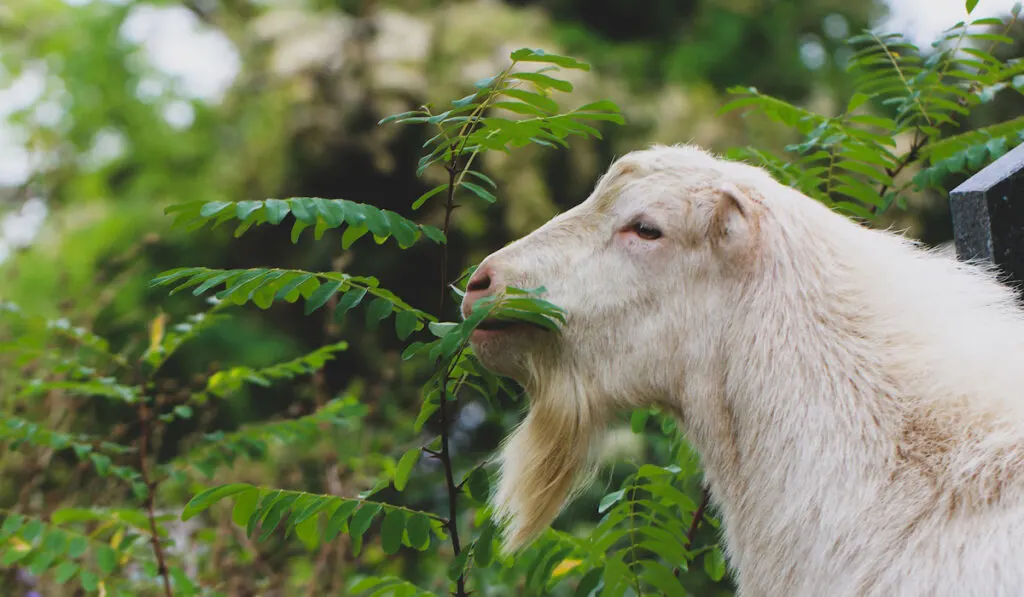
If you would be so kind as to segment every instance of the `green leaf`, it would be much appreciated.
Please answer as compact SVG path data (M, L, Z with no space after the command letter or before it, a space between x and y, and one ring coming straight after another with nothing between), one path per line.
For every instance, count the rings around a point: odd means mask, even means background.
M298 299L300 294L299 290L305 282L316 277L311 273L301 273L297 275L292 274L276 291L274 298L276 300L285 300L289 302L293 302Z
M481 180L493 188L497 188L497 184L494 180L489 177L478 171L471 170L467 170L466 174L472 175L477 178Z
M420 110L413 111L409 111L390 115L378 121L378 125L382 125L390 122L407 118L411 116L418 115L424 113Z
M289 522L296 525L311 520L315 520L318 513L332 500L331 496L323 495L306 495L297 503L291 516Z
M59 585L64 585L73 578L79 569L78 564L72 561L64 561L58 566L54 572L54 580Z
M604 496L599 502L598 513L602 514L621 500L624 496L625 490L620 489Z
M604 571L602 568L594 568L585 574L577 586L574 597L590 597L592 592L596 589L600 582Z
M340 319L346 312L357 306L368 292L367 288L363 287L351 287L339 300L335 309L335 315L336 319Z
M368 530L374 518L382 509L381 504L371 503L364 503L354 514L350 522L350 533L353 538L360 537Z
M309 225L315 224L317 217L317 213L316 204L313 198L302 197L300 198L293 198L289 200L293 215L297 220Z
M389 511L385 516L381 528L381 539L382 549L385 554L391 555L395 553L400 549L406 521L404 511L397 509Z
M414 423L414 432L419 433L422 428L433 414L439 409L439 403L437 399L433 400L428 400L423 403L420 411Z
M106 455L93 452L94 453L89 454L89 458L95 466L97 473L105 477L109 472L112 462L110 458Z
M316 516L312 516L302 521L295 523L294 527L296 535L308 549L312 550L316 548L319 542L319 537L317 532L318 528L318 521Z
M254 212L263 207L263 201L250 201L240 201L236 203L236 217L241 220L245 220L251 216Z
M393 212L386 212L386 216L389 222L392 235L398 243L399 247L404 249L412 246L418 239L420 235L418 228L415 224Z
M416 329L419 323L415 312L406 310L398 313L395 320L396 332L401 341L407 339Z
M85 553L88 547L88 541L86 537L76 535L71 537L67 551L67 556L72 559L78 559Z
M381 321L390 315L393 311L394 306L390 300L380 297L376 297L369 305L366 312L366 321L368 329L375 330Z
M511 52L510 57L513 61L550 63L566 68L590 71L590 65L579 61L570 57L547 53L541 49L536 49L522 48Z
M490 107L494 109L502 109L510 111L517 114L542 118L548 115L549 113L534 106L526 103L518 102L494 102Z
M308 315L323 306L346 282L338 280L330 280L320 285L309 297L306 302L304 313Z
M509 88L502 91L504 95L514 98L533 106L547 113L556 113L559 109L558 104L553 100L543 95L536 93L514 88Z
M3 524L0 528L0 537L4 537L9 536L21 528L24 523L24 518L17 514L8 514L5 519Z
M412 209L415 210L419 209L424 203L432 197L448 188L448 183L439 185L424 193L417 199L416 199L412 205Z
M522 73L516 73L510 74L508 78L529 81L533 83L540 88L552 88L564 92L571 92L573 88L572 84L567 81L554 78L540 73L532 72L526 72Z
M474 183L462 181L461 186L469 190L488 203L496 203L496 197L491 193L482 187Z
M403 455L396 466L396 471L394 477L394 486L399 491L403 491L408 481L410 475L421 455L421 449L418 447L407 450Z
M265 513L259 523L261 527L261 531L258 541L265 541L274 533L284 516L299 498L301 494L293 493L285 493L274 500L268 509L264 506ZM248 526L253 526L253 521L251 518Z
M200 215L207 218L216 215L221 212L230 207L233 204L229 202L210 202L203 205L200 210Z
M461 108L469 106L477 97L479 93L473 93L457 100L454 100L451 102L453 106L457 108Z
M408 536L410 546L419 551L424 551L430 546L430 519L426 515L419 513L409 514L406 524L406 532Z
M369 232L368 228L364 225L359 225L357 226L349 226L342 235L342 248L348 250L354 242Z
M637 434L643 433L650 414L650 411L646 409L640 409L633 412L631 416L631 430Z
M471 472L466 480L466 487L470 496L476 500L484 503L488 498L490 487L489 477L486 471L482 468L476 468Z
M988 152L988 151L985 145L977 145L969 148L966 153L968 163L968 167L974 170L980 169L983 164Z
M214 287L222 283L236 274L236 272L231 271L227 271L211 277L206 280L192 291L193 296L199 296Z
M15 563L20 561L28 556L33 552L29 549L8 549L1 553L0 554L0 566L4 567L8 567Z
M181 520L186 521L209 508L221 500L232 495L238 494L251 488L253 486L246 484L229 484L206 490L192 498L186 505L181 516Z
M305 230L310 224L300 219L296 219L291 230L290 239L293 244L297 243L303 230ZM296 214L293 210L293 215L297 215Z
M657 562L647 562L643 568L642 579L656 587L661 595L668 597L687 597L687 593L680 584L679 581L667 567Z
M493 524L488 523L482 531L475 544L473 552L474 560L477 566L481 568L485 568L490 565L493 558L493 537L496 529Z
M466 565L468 557L470 554L470 550L464 550L456 557L453 560L449 566L448 571L448 579L453 582L463 575Z
M56 557L54 553L40 550L36 552L28 568L28 572L35 576L39 576L45 573L53 563Z
M325 541L332 541L344 527L350 516L359 504L359 502L353 500L343 502L330 516L327 523L324 534Z
M239 526L245 526L251 517L256 508L261 490L255 487L250 487L240 493L236 499L232 511L232 521Z
M408 345L402 352L401 357L403 361L407 361L417 354L421 349L428 345L424 343L419 341L415 341Z
M438 338L443 338L455 328L458 326L458 323L452 322L429 322L428 325L429 330Z
M81 586L85 591L94 592L98 590L99 580L96 574L87 570L82 570L80 577Z
M971 14L979 2L979 0L966 0L966 13Z
M446 237L443 231L436 227L428 225L423 225L421 228L422 232L430 239L439 244L444 244L446 241Z
M265 210L268 223L276 225L281 223L290 211L290 205L285 201L277 199L267 199L265 202Z
M726 568L724 557L719 547L716 547L712 550L704 555L704 570L711 579L717 582L721 580L724 576Z
M390 228L388 220L383 212L369 206L364 206L366 217L366 225L370 232L377 237L385 238L390 236Z
M104 544L100 544L94 552L98 568L105 577L109 575L116 569L117 561L115 550Z

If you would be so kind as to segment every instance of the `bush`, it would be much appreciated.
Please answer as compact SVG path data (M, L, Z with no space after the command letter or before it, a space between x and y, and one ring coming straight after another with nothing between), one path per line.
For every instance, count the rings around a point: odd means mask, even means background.
M403 250L426 242L438 253L438 306L434 312L411 306L371 276L274 268L220 270L190 266L163 272L151 285L208 297L209 308L175 325L160 313L150 321L148 346L112 351L107 340L60 319L46 320L10 303L0 303L0 315L9 325L2 347L28 375L0 417L0 438L9 448L67 464L52 480L74 491L101 485L118 507L48 507L28 500L1 514L0 567L105 595L226 595L223 568L244 568L266 590L382 595L643 595L730 594L731 584L695 454L667 415L654 409L629 413L631 432L649 436L653 462L636 466L598 504L589 526L549 530L519 555L501 554L487 502L493 475L489 454L454 454L451 442L461 407L474 402L501 410L520 395L517 386L488 372L475 359L466 339L485 315L529 321L557 332L564 315L558 307L534 296L539 289L513 289L499 300L481 301L464 321L441 321L446 305L461 299L469 271L449 272L449 232L458 208L485 209L497 202L495 182L474 165L482 153L536 146L567 149L571 137L600 138L604 127L623 122L617 106L606 99L563 112L554 97L574 91L559 72L590 67L572 58L524 48L511 53L509 66L439 113L429 106L383 119L380 125L413 125L431 130L417 174L440 173L443 181L410 202L411 212L439 202L444 218L440 227L415 222L399 213L341 199L300 198L185 203L166 210L189 231L231 222L238 237L255 225L290 225L293 243L310 227L315 239L339 233L342 248L371 241ZM745 87L731 90L738 96L722 112L745 108L793 129L788 159L764 149L738 148L728 154L763 166L786 183L852 217L869 222L904 204L908 192L943 188L949 176L974 172L1024 139L1024 118L965 132L956 132L974 108L1024 84L1024 62L998 60L992 53L1012 24L985 19L954 25L927 56L900 36L866 33L849 39L858 89L839 116L823 116ZM306 315L325 308L335 321L361 316L368 327L404 343L402 371L424 379L417 413L378 418L358 383L336 397L305 402L306 412L224 433L203 408L250 386L263 386L319 372L327 361L349 348L345 341L324 346L302 357L266 367L229 367L212 371L189 387L175 387L160 375L168 360L239 307L252 303L261 309L301 301ZM355 486L308 492L241 482L211 484L218 476L273 452L337 466L339 459L358 474ZM40 409L60 410L62 396L88 396L132 421L104 436L79 433ZM330 555L361 558L360 575L341 588L320 578ZM252 545L268 541L287 563L254 558ZM292 570L288 587L271 578L272 565ZM158 453L169 436L179 446L175 458ZM347 554L334 546L347 534ZM390 428L389 441L380 440L382 425Z

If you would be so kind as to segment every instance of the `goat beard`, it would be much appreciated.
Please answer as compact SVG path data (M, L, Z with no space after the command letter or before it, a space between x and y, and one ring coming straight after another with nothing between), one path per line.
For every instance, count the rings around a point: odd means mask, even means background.
M503 552L512 553L523 547L543 531L555 518L565 504L591 481L597 469L596 448L605 428L605 416L587 400L589 393L581 383L564 374L554 379L532 376L538 382L530 389L531 405L529 413L504 443L499 457L500 471L497 490L492 498L495 520L503 529Z

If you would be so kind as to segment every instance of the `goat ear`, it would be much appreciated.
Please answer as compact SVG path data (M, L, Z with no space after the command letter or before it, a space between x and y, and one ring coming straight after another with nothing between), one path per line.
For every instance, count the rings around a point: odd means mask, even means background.
M758 226L759 205L730 181L720 185L716 191L716 200L709 227L709 235L712 242L718 249L729 252L751 248Z

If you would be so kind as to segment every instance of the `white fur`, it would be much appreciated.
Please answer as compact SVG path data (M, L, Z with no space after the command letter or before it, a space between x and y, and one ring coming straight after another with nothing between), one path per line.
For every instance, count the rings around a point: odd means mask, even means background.
M474 336L474 350L486 366L522 381L531 395L532 413L505 445L501 483L494 501L499 518L507 522L506 548L519 548L549 524L584 475L608 415L620 408L659 404L674 411L703 460L709 487L722 515L728 555L743 596L973 596L1024 595L1024 318L1011 290L997 282L990 271L922 249L903 237L857 225L751 166L721 160L693 147L657 147L629 154L613 164L588 200L485 259L480 268L491 273L491 289L468 294L463 306L508 284L526 288L546 286L548 299L568 310L568 322L558 337L530 327ZM637 215L662 229L662 239L644 241L628 228Z

